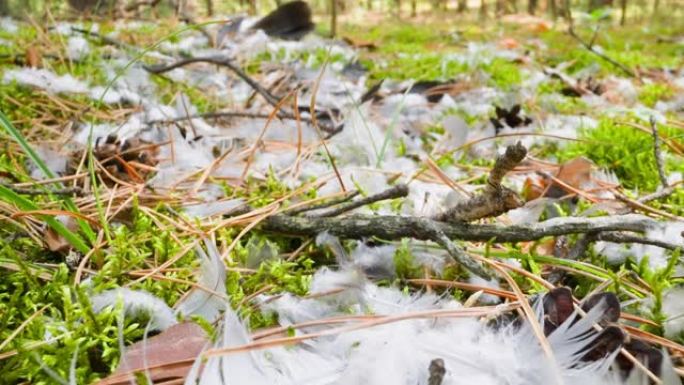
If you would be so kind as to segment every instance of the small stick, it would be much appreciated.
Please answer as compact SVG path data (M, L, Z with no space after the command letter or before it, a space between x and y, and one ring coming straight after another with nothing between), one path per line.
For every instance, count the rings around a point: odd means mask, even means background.
M80 28L75 27L71 27L71 31L79 33L85 35L89 37L98 39L102 42L106 44L111 45L117 48L134 51L139 51L139 48L119 41L115 39L105 36L96 32Z
M506 174L514 169L527 155L527 150L519 141L516 145L508 146L504 155L497 158L495 165L490 173L488 184L492 189L500 189L503 178Z
M153 74L160 74L194 63L204 62L227 67L257 92L264 97L268 103L274 106L278 104L279 100L238 67L232 63L231 59L225 57L211 56L205 57L191 57L183 59L167 65L143 66L144 69Z
M428 228L434 226L452 239L489 242L493 239L500 243L507 242L520 242L537 240L545 237L576 234L621 231L637 232L642 233L652 229L659 222L643 215L631 214L589 218L571 217L558 217L534 224L505 226L489 224L450 223L440 222L423 217L387 215L353 215L334 218L324 217L298 217L281 214L274 214L265 219L260 228L265 231L282 233L297 236L310 236L314 237L324 230L340 238L359 239L375 236L387 240L396 240L407 237L420 240L434 240L434 229Z
M9 189L19 194L30 195L34 196L37 195L70 195L83 196L84 192L82 188L78 187L63 188L57 189L34 189L19 187L17 187L11 184L0 182L0 185Z
M598 33L600 29L600 24L595 27L592 37L588 45L588 46L593 48L594 45L598 36Z
M289 210L285 210L284 213L291 215L297 215L304 212L316 210L326 208L347 202L355 197L359 194L359 190L353 190L343 196L338 198L332 199L326 202L300 207Z
M626 74L631 77L638 77L636 73L632 70L621 63L613 59L601 52L597 50L593 47L596 37L595 35L592 39L591 44L586 42L575 33L574 29L571 25L568 29L569 35L579 42L582 46L592 53L606 61L615 66L621 70ZM596 30L595 32L595 33L599 30Z
M275 107L279 106L280 100L263 87L256 81L233 63L231 59L226 57L212 56L206 57L189 57L167 65L142 66L144 69L153 74L159 75L177 68L185 66L190 64L202 62L223 66L228 68L244 81L270 104ZM342 128L326 124L321 124L321 128L331 136L337 133ZM297 119L296 115L282 111L278 111L278 116L282 118L291 119ZM313 116L309 121L311 123L316 123L315 114L317 113L313 107L309 108L303 107L307 111Z
M594 235L594 239L616 243L634 243L650 245L673 251L684 249L681 245L678 245L655 239L653 239L616 232L605 232Z
M443 222L470 222L480 219L490 217L495 217L508 211L522 206L524 201L513 191L501 185L504 176L511 171L525 158L527 151L525 147L519 142L515 145L509 146L504 154L498 158L489 176L487 185L483 193L473 197L450 208L443 212L436 215L433 219Z
M421 223L426 231L427 230L430 235L431 240L432 240L447 250L448 254L458 263L471 272L485 279L490 279L491 277L490 273L481 265L470 257L464 250L455 244L446 236L444 232L437 227L433 222L425 219L421 221Z
M340 206L334 209L321 213L312 215L312 217L334 217L341 214L372 203L384 200L404 197L408 195L408 186L404 184L399 184L381 192Z
M232 111L214 111L216 112L211 112L199 114L194 114L187 116L175 117L177 118L151 120L146 123L150 124L166 124L199 118L206 119L233 118L242 118L265 119L269 119L269 114ZM290 116L289 114L281 114L283 115L278 117L282 119L297 120L294 115ZM310 118L300 118L300 120L308 123L312 122Z
M676 191L679 186L677 185L673 185L662 189L662 190L641 197L636 201L643 204L654 200L658 200L667 197L671 195Z
M655 119L652 115L649 121L651 126L654 141L653 143L654 155L656 163L658 173L662 187L665 189L669 187L665 171L663 158L662 153L660 146L660 140Z

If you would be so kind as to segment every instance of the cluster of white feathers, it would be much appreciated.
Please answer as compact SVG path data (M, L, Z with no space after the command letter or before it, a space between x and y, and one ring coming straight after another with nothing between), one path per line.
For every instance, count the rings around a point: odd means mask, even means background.
M323 336L306 340L296 345L280 346L229 353L206 360L199 356L184 384L220 385L247 384L319 385L348 384L381 385L388 384L427 385L430 361L438 358L444 361L446 370L443 385L462 384L509 385L548 384L588 385L595 384L647 384L647 376L635 369L628 379L623 379L612 368L617 352L595 362L581 362L582 351L592 344L595 334L587 333L604 312L602 304L595 307L586 316L573 323L578 314L572 316L547 338L553 352L553 359L545 353L528 323L499 323L491 321L498 312L489 317L411 317L420 312L464 309L463 305L448 297L425 293L410 294L391 287L380 287L367 279L357 262L360 258L341 254L333 237L323 234L318 242L332 248L340 260L340 269L321 268L311 282L310 294L325 294L340 288L345 290L332 294L302 298L287 294L276 297L259 297L261 311L277 313L280 325L284 327L341 316L368 315L392 317L395 321L354 328L355 322L293 329L296 335L325 332ZM97 295L92 299L97 311L121 301L128 317L142 311L150 315L153 329L162 330L176 322L176 315L201 315L209 321L222 320L222 330L212 348L221 349L247 346L253 342L248 326L226 302L225 294L225 270L214 243L207 241L205 250L198 247L196 251L201 263L199 284L221 294L194 289L172 310L160 300L145 292L117 289ZM662 377L665 384L680 384L666 359ZM533 304L539 319L543 318L542 301L536 300Z

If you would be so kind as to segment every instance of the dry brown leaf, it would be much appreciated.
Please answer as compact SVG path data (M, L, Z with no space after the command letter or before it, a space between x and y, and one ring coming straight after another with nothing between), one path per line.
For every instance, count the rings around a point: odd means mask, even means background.
M48 227L44 235L45 243L49 250L53 252L66 252L71 248L71 244L63 237L55 231L54 231L52 227ZM59 220L65 225L67 229L73 232L78 232L78 225L74 217L60 217Z
M500 40L499 40L497 44L499 47L507 49L512 49L519 48L520 44L516 39L512 38L504 38Z
M360 49L367 49L371 51L376 50L378 47L375 43L371 41L367 41L363 40L353 39L349 37L342 37L342 40L346 43L352 47Z
M26 51L26 63L28 67L35 68L42 68L42 55L39 49L35 46L29 46Z
M592 161L584 157L577 157L563 164L557 173L556 178L569 185L577 189L581 189L585 185L591 181L591 170L594 165Z
M553 181L546 181L551 184L544 196L555 198L559 198L566 195L575 193L578 190L582 190L591 184L591 170L594 165L592 161L583 157L577 157L563 164L560 168L555 177L559 182Z
M526 177L523 188L522 193L523 198L528 202L541 197L544 193L547 187L547 182L540 176L534 176Z
M96 384L101 385L128 385L135 377L135 373L147 372L153 382L167 381L184 379L188 373L194 361L206 346L209 341L207 334L198 324L190 322L184 322L171 327L160 334L143 341L139 341L127 348L119 366L116 371Z

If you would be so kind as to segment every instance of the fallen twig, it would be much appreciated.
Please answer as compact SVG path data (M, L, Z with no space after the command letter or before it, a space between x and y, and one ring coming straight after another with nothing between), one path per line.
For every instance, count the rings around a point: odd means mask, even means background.
M272 94L246 73L240 68L234 64L230 58L218 56L209 56L205 57L191 57L179 60L173 63L166 65L159 65L143 66L144 69L153 74L161 74L190 64L203 62L223 66L228 68L244 81L267 101L271 105L275 107L280 105L279 99ZM322 129L331 136L340 131L341 127L336 127L332 121L330 122L319 122ZM306 121L306 119L298 118L296 114L289 113L282 110L278 112L278 117L282 118ZM316 122L314 115L318 113L312 108L300 107L313 116L308 122Z
M594 238L597 240L606 241L616 243L634 243L650 245L656 246L662 248L673 251L679 249L683 249L682 245L677 245L667 242L659 240L636 236L629 234L622 233L616 232L603 232L595 235Z
M658 200L667 197L671 195L676 191L679 186L677 185L673 185L662 189L662 190L641 197L636 201L643 204L654 200Z
M654 155L658 173L662 187L667 189L669 186L667 179L667 176L665 172L664 163L660 146L660 140L655 119L651 116L650 121L651 128L653 135L653 143Z
M233 111L214 111L216 112L211 112L199 114L194 114L167 119L160 119L148 121L147 124L168 124L183 121L194 119L209 119L232 118L242 118L265 119L269 119L269 114ZM278 117L282 119L296 120L295 116L283 114L284 115ZM300 120L307 123L311 123L311 119L300 117Z
M447 237L443 231L436 226L435 222L427 220L422 221L422 228L429 232L432 240L444 248L453 259L470 271L486 279L491 278L491 274L481 265L466 254L464 250L456 245Z
M404 184L399 184L391 188L376 194L363 198L359 200L350 202L333 209L321 213L310 215L313 217L334 217L341 214L372 203L384 200L404 197L408 195L408 186Z
M349 192L343 196L338 198L329 200L329 201L317 204L313 204L301 207L285 210L285 213L289 215L296 215L304 212L322 209L337 205L348 201L352 199L359 194L358 190L349 191Z
M78 187L74 187L55 189L35 189L19 187L13 186L15 185L0 182L0 185L9 189L19 194L28 195L70 195L83 196L84 192L82 188Z
M383 215L358 215L336 218L322 217L297 217L281 214L277 214L266 218L261 225L262 230L300 236L315 237L319 232L327 231L332 235L342 238L359 239L374 236L388 240L397 240L403 238L412 238L420 240L434 240L434 229L425 227L428 223L444 233L448 238L469 241L519 242L536 240L546 237L563 235L621 231L644 232L653 228L659 223L655 220L642 215L634 214L587 218L573 217L559 217L534 224L505 226L488 224L448 223L420 217ZM669 246L675 248L678 244Z
M227 67L263 97L270 104L274 106L278 104L279 100L266 89L259 84L248 75L240 68L232 63L231 58L216 56L207 56L205 57L191 57L179 60L173 63L166 65L155 65L143 66L144 69L153 74L161 74L190 64L204 62Z
M544 73L556 78L563 82L565 85L579 95L587 95L592 93L591 91L582 86L580 82L569 76L565 74L561 71L551 67L547 67L543 69Z
M132 51L141 51L141 49L135 46L127 44L107 36L105 36L94 31L84 29L75 27L71 27L71 31L82 34L88 37L98 39L103 43L109 45L122 49Z
M525 158L527 151L525 147L519 142L515 145L509 146L504 154L497 158L495 165L490 173L487 185L484 192L453 207L437 215L433 219L438 221L455 223L458 222L471 222L478 219L489 217L494 217L516 208L521 207L524 203L517 193L501 185L502 180L505 175L512 170Z
M626 74L631 77L638 77L638 75L632 70L623 64L611 58L603 53L599 51L594 48L594 44L596 39L595 32L589 44L576 34L572 25L568 29L569 35L579 42L582 46L592 53L615 66L621 70Z
M634 243L655 246L672 251L684 249L684 246L670 243L656 239L648 238L620 232L601 232L597 233L587 233L578 238L578 239L573 247L564 259L573 260L577 260L585 254L590 244L596 241L602 241L626 244ZM565 275L565 271L560 269L554 269L549 274L547 281L555 284L560 282Z

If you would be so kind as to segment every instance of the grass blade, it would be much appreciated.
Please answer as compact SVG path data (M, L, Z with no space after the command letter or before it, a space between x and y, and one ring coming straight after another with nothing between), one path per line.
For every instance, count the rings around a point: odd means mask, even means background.
M4 113L0 110L0 125L20 146L24 152L44 174L48 178L56 178L55 174L50 169L33 148L26 140L22 133L12 124ZM81 219L77 219L77 222L81 230L91 242L95 240L95 234L89 224ZM79 213L79 210L71 198L67 197L60 200L68 211L75 213ZM50 195L48 190L48 196L54 200L58 200L51 194ZM60 188L64 186L59 182L54 182ZM26 200L32 204L33 202Z
M77 234L69 230L64 224L57 220L52 216L44 215L39 216L54 230L63 237L77 250L82 253L88 253L90 249L83 239ZM41 210L35 203L21 196L10 189L0 185L0 199L13 204L22 210L29 211Z

